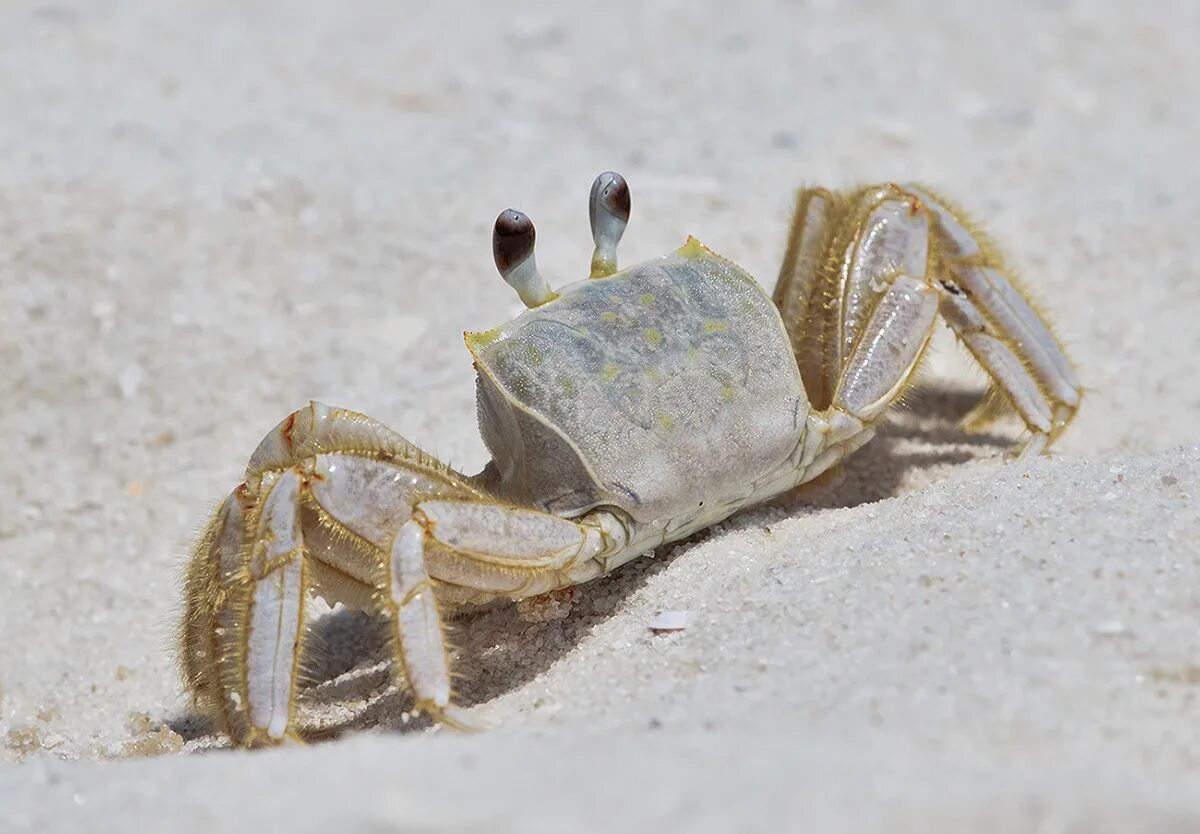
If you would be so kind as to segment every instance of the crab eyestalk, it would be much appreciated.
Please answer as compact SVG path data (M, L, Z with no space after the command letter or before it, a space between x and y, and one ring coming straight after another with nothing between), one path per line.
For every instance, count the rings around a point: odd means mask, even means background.
M493 253L497 268L503 278L517 293L525 305L532 309L558 297L538 271L534 254L536 235L533 223L525 214L514 209L505 209L496 219L493 236Z
M626 180L619 174L611 171L600 174L593 183L589 200L589 213L591 229L595 247L591 262L591 279L609 276L617 271L617 246L629 221L630 213L630 193Z

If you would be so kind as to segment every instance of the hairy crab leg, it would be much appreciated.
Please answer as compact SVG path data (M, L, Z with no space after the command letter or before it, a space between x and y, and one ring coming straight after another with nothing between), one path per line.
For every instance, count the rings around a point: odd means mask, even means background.
M929 276L929 225L915 198L892 185L862 190L830 202L836 227L826 230L822 246L828 250L821 276L813 280L809 304L819 304L818 316L838 315L837 324L824 327L822 338L834 340L819 359L821 377L837 379L827 404L810 415L810 427L800 459L808 480L828 470L873 435L873 425L888 406L897 399L911 379L932 334L938 311L940 290ZM807 252L799 243L788 250L793 263L792 274L797 274ZM812 216L823 193L812 192L799 208Z
M385 530L389 540L410 516L418 495L482 496L465 479L369 417L313 402L282 421L262 441L251 456L244 483L223 503L198 543L187 573L186 610L181 632L182 667L199 706L213 708L229 735L239 745L275 743L291 733L303 643L306 602L311 589L328 596L341 597L347 590L354 604L377 597L374 591L386 583L384 533L366 547L345 546L349 533L339 537L321 519L318 496L334 496L336 509L357 528L370 534Z
M293 469L280 474L263 503L248 556L251 587L244 648L246 679L245 697L251 726L274 740L280 740L291 722L291 712L297 683L306 593L302 538L298 503L301 479Z
M234 661L230 643L237 628L235 619L247 599L240 556L244 537L244 514L248 501L244 486L234 491L217 510L197 544L185 576L185 610L179 632L180 660L185 681L198 707L219 716L227 733L235 737L249 734L249 727L242 714L228 698L234 691L241 692L242 668Z
M538 510L485 502L461 500L422 501L413 513L426 531L430 573L438 580L454 586L518 600L591 579L607 570L607 559L622 550L630 538L623 522L610 513L596 512L577 521L565 519Z
M473 729L451 702L449 664L435 589L439 581L474 590L491 583L495 593L523 599L598 575L602 567L592 559L623 544L625 539L612 540L597 526L583 525L535 510L469 501L431 501L418 503L412 518L401 527L390 548L390 597L398 656L419 707L442 721L462 729Z
M247 480L222 505L199 542L187 574L187 607L181 631L181 658L187 680L200 705L213 706L234 742L249 745L275 743L295 733L293 720L303 646L306 601L312 591L330 600L382 611L392 619L396 657L419 706L450 725L469 728L451 704L450 675L437 597L460 603L501 597L522 598L591 578L604 571L603 558L628 542L622 522L604 514L578 523L534 510L503 504L375 421L356 413L313 403L281 422L257 448L247 469Z
M261 500L251 500L243 485L226 500L203 536L188 571L187 603L181 637L181 653L186 679L200 706L214 707L231 738L246 744L280 741L290 725L301 646L307 583L297 502L300 484L296 473L289 471L265 476Z
M928 282L906 275L895 275L887 280L887 287L866 322L840 378L830 408L809 414L810 425L798 465L802 466L808 481L836 466L846 456L867 442L874 435L874 424L887 407L898 397L910 380L931 337L938 310L939 291Z
M998 337L976 307L959 292L947 291L944 297L942 309L945 320L989 375L1031 432L1031 437L1022 452L1022 456L1041 453L1051 439L1065 426L1071 412L1056 412L1026 366L1003 339Z
M449 661L446 650L442 621L430 576L427 571L424 546L425 530L419 523L411 520L403 525L393 541L389 556L389 593L387 600L390 607L396 653L419 708L439 717L450 709L451 686Z
M835 405L865 423L873 421L900 394L916 366L931 336L938 309L939 295L937 289L924 280L903 274L893 277L862 330L846 365L834 398Z
M794 213L785 256L773 295L791 342L810 403L817 409L828 408L840 369L838 362L827 359L827 351L837 347L838 312L834 301L836 290L832 272L826 268L826 256L839 220L845 212L844 200L822 187L800 191Z
M200 704L214 706L230 736L246 745L281 741L290 726L302 650L305 602L309 593L299 512L300 477L293 469L264 476L259 500L249 502L243 486L226 500L196 552L188 576L188 608L184 619L182 652L186 677Z
M827 328L824 338L835 338L835 347L825 358L824 376L837 376L830 405L865 425L873 422L900 394L915 369L930 338L938 309L939 289L929 276L929 221L916 198L891 184L861 190L843 198L836 212L843 227L826 234L825 245L832 248L824 268L837 280L821 292L836 292L836 297L823 299L823 307L839 314L836 327ZM800 208L811 214L817 209L814 201L827 199L815 191ZM793 254L797 262L815 259L800 245Z
M873 417L901 391L912 367L895 379L895 390L873 392L882 398L869 404L869 385L860 375L880 370L860 348L881 337L878 330L868 338L874 313L894 289L894 275L922 280L941 297L940 313L992 378L992 390L963 423L973 429L1010 408L1022 418L1032 435L1021 454L1042 453L1073 418L1083 393L1073 367L1045 321L1008 274L1000 257L959 212L924 186L884 185L835 194L818 188L801 191L774 299L791 337L810 400L817 411L829 408L838 398ZM902 306L889 305L895 315L903 315ZM882 375L890 379L891 366Z
M934 240L948 295L943 308L947 321L993 378L995 385L1025 422L1033 436L1022 454L1040 453L1066 428L1079 406L1083 391L1074 368L1049 326L1008 273L1003 261L963 215L924 186L910 186L937 219ZM982 425L997 411L995 397L986 400L965 421L969 426Z
M824 189L808 189L800 192L784 260L773 297L787 328L811 404L819 411L829 407L844 370L875 307L887 289L893 276L901 274L923 279L928 267L928 219L913 196L894 185L880 185L836 195Z

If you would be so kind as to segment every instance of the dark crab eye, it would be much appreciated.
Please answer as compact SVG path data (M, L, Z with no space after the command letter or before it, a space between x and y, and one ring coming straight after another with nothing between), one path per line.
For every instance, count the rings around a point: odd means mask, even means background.
M631 207L630 190L625 180L619 173L608 171L599 175L593 183L589 198L589 219L595 247L592 260L591 278L599 278L613 274L617 269L617 247L629 220Z
M598 212L603 209L623 223L627 223L630 217L631 203L629 187L623 176L616 172L609 171L599 175L593 183L590 200L590 218L593 234L597 232Z
M538 271L534 251L536 235L533 223L524 213L510 208L500 213L495 222L493 234L493 253L496 266L504 280L516 291L524 304L531 308L539 306L557 297Z
M493 238L493 252L496 265L502 276L507 275L533 252L536 240L535 228L528 216L517 210L509 208L501 212L495 222Z

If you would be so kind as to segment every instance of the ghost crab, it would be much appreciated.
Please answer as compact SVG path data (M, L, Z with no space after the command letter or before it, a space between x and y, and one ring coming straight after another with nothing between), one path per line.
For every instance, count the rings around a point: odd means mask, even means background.
M553 292L535 266L533 224L521 212L506 210L496 220L493 242L497 269L529 308L507 324L465 337L476 368L479 423L492 460L478 476L461 475L366 415L311 402L269 432L249 459L245 479L216 511L196 547L186 575L186 609L180 637L183 672L197 702L212 710L235 744L258 745L298 737L294 716L310 594L386 613L398 667L419 708L451 726L469 724L453 703L442 611L502 598L521 600L591 580L662 544L687 536L745 507L817 478L871 438L878 420L911 379L940 314L992 378L991 390L969 419L976 424L1014 410L1030 431L1024 454L1042 453L1074 417L1082 392L1072 367L1050 329L1012 281L998 256L958 211L924 187L887 184L837 193L815 188L801 191L773 300L741 269L690 238L679 250L619 271L615 254L629 217L629 189L619 174L605 173L592 186L589 209L595 247L590 277Z

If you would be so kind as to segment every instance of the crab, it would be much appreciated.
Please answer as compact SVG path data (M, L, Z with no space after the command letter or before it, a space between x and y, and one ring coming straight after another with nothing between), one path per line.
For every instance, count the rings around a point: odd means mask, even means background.
M506 210L495 220L493 247L497 269L528 308L504 325L464 336L476 370L479 426L492 460L474 477L456 471L370 417L313 401L287 417L267 434L250 457L243 482L218 507L195 547L187 570L180 650L184 678L198 706L211 712L235 745L255 746L302 738L296 707L312 597L385 614L399 679L410 688L417 709L452 727L469 728L473 722L453 701L445 622L453 612L498 600L525 600L591 581L668 542L680 540L747 507L814 480L871 439L882 417L913 378L940 316L990 376L989 391L966 420L972 427L1014 411L1029 429L1020 454L1043 454L1076 414L1082 389L1065 351L997 254L960 211L925 186L886 184L838 192L817 188L801 190L773 298L746 272L693 239L661 258L618 270L616 249L629 220L631 195L623 177L610 171L596 178L588 201L594 248L589 277L554 291L536 266L534 225L521 211Z

